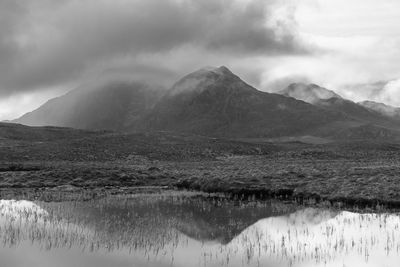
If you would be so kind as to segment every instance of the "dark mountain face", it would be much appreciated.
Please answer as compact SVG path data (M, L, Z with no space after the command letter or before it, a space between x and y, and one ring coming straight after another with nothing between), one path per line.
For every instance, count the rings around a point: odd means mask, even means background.
M298 135L324 124L328 121L340 120L342 116L334 113L295 99L276 94L272 94L259 91L244 82L225 67L213 69L203 69L188 75L176 83L162 100L157 104L152 112L146 116L144 124L147 129L156 130L181 131L205 135L231 137L254 137L275 136Z
M47 125L78 128L83 129L94 129L121 130L134 121L140 118L148 109L152 108L161 95L160 90L155 90L146 85L139 83L127 83L119 82L117 83L109 83L96 88L86 89L78 89L70 92L63 96L52 99L36 110L26 114L12 122L20 123L32 126L43 126Z

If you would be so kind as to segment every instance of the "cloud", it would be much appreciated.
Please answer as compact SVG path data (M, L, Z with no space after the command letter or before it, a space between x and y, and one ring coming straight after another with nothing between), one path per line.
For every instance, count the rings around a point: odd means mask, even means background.
M282 80L292 77L303 77L312 82L337 92L344 97L356 101L368 100L385 101L393 104L393 100L379 96L387 94L383 89L388 81L397 80L400 76L400 71L397 63L400 59L400 27L399 29L400 18L397 13L400 7L400 2L396 0L387 0L383 6L380 0L354 0L350 1L342 0L331 1L319 0L298 1L294 14L300 39L306 39L314 53L306 55L282 56L276 57L273 61L269 60L262 77L262 86L266 91L277 80Z
M14 94L58 86L118 70L127 73L131 70L146 77L156 77L152 73L161 74L161 81L174 79L177 71L183 72L187 69L178 70L172 66L164 66L160 60L167 59L180 66L180 61L186 62L185 67L197 65L210 55L218 55L229 60L264 55L293 54L304 53L305 49L300 43L292 29L289 18L284 24L284 19L272 21L270 18L279 1L271 0L247 0L243 1L211 0L196 1L192 0L71 0L54 1L46 0L31 1L24 0L0 0L0 97ZM142 61L145 57L156 59L152 64ZM191 56L180 52L184 50L192 52ZM184 54L186 58L179 58Z
M28 93L14 94L10 96L4 98L0 98L0 121L5 120L9 120L17 118L21 116L27 112L35 109L46 102L51 98L59 96L67 88L52 88L50 89L41 91L37 91Z
M360 101L369 100L384 103L396 107L400 107L400 79L393 79L395 80L384 81L380 81L372 83L358 84L350 85L343 88L344 92L348 93L347 97L356 101Z
M13 62L17 55L19 51L17 46L15 46L13 38L15 38L14 34L18 29L20 25L19 17L26 12L25 11L24 8L19 5L17 1L7 0L2 0L0 3L0 65L1 71L4 71L9 64Z
M389 81L383 88L374 98L374 100L381 102L386 103L390 105L400 107L400 79L396 79L398 80Z

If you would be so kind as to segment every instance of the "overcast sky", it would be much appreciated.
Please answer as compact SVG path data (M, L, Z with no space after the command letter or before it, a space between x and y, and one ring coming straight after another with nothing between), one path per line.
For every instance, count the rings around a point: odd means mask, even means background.
M49 98L57 96L77 87L81 84L104 78L140 80L162 83L166 88L183 75L204 66L216 66L225 65L252 85L264 91L276 91L291 82L300 81L317 83L355 101L370 99L400 106L400 1L394 0L183 0L0 0L0 120L12 119L39 106Z

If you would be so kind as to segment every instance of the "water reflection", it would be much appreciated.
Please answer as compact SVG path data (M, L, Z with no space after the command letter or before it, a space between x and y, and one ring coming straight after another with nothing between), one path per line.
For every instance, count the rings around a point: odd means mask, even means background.
M122 266L324 266L396 266L400 259L400 217L396 214L364 214L307 208L295 210L295 206L273 201L245 203L232 202L223 198L207 198L201 195L174 193L153 195L115 196L92 202L74 202L50 203L22 201L0 200L0 237L3 247L0 251L0 260L1 266Z

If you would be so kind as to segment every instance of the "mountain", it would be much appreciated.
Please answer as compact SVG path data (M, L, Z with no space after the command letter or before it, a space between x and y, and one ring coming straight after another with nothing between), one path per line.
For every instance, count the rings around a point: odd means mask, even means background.
M298 100L280 95L259 91L243 81L226 67L222 66L218 68L208 68L199 70L184 77L175 84L147 116L142 121L145 128L152 130L162 130L195 133L203 135L223 137L254 137L300 135L329 122L341 120L343 116Z
M390 117L396 118L400 118L400 108L396 107L395 107L381 103L372 101L362 101L364 102L359 102L358 104L372 111L378 112L380 114Z
M348 121L352 121L351 127L355 126L357 127L366 124L375 124L381 127L386 127L398 129L400 125L398 121L395 121L389 116L383 112L379 112L366 104L355 103L355 102L343 98L331 90L312 84L295 83L290 85L279 93L283 95L295 98L312 104L319 107L333 112L340 113L347 118ZM341 131L345 129L337 129ZM367 127L369 129L373 128Z
M308 103L315 104L322 100L334 98L338 99L342 99L342 97L335 93L335 92L319 86L315 84L293 83L286 88L278 92L279 94L290 97L307 102Z
M47 126L47 125L85 129L122 130L127 124L131 123L139 118L149 109L154 105L161 95L160 90L154 89L145 84L134 82L111 82L106 84L84 88L78 88L60 97L52 99L37 109L24 115L12 122L33 126Z
M92 130L104 130L137 132L151 132L164 131L224 138L261 138L296 137L308 136L329 139L350 136L354 139L357 135L370 137L375 136L396 136L400 127L400 120L377 111L366 105L358 104L343 98L334 92L314 84L292 84L277 94L259 91L242 80L227 68L222 66L218 68L204 68L187 75L174 84L169 90L165 91L137 82L113 82L74 90L60 97L52 99L34 111L26 114L12 122L35 126L49 125ZM388 130L387 134L382 134L381 130Z

